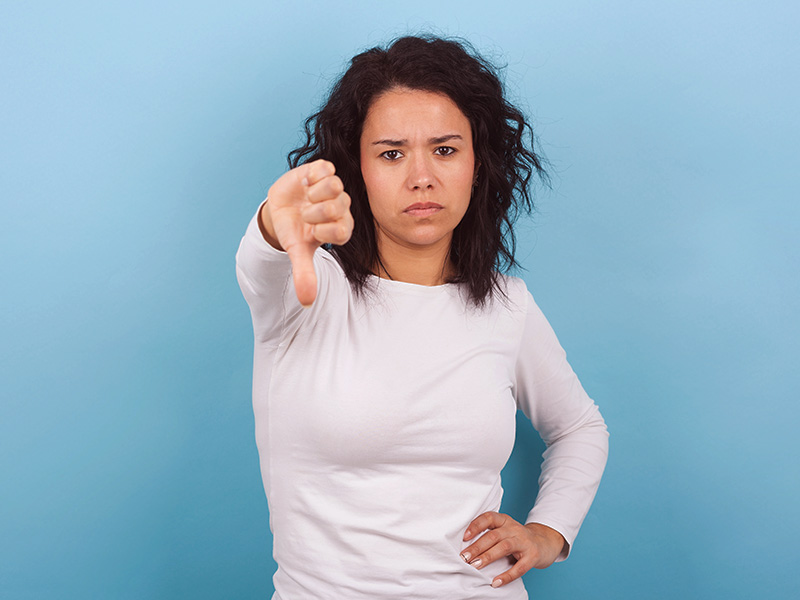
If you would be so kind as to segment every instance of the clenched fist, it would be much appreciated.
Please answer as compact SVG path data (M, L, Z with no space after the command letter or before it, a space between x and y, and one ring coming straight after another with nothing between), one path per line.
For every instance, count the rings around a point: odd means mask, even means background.
M291 262L296 295L302 305L308 307L315 301L317 282L313 264L313 256L316 249L324 243L341 245L349 241L353 228L353 220L350 210L350 197L344 190L342 182L336 174L334 164L325 160L319 160L296 167L287 172L272 185L268 193L268 201L261 211L259 219L264 237L274 247L288 253Z

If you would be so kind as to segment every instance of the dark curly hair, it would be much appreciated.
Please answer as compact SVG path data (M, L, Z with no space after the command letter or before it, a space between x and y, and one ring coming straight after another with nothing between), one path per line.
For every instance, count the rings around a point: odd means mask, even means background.
M374 221L361 172L359 143L367 111L380 94L398 87L445 94L459 107L471 124L475 160L478 166L477 181L467 212L453 233L449 256L456 273L447 282L466 284L471 301L481 307L494 293L502 292L497 273L518 265L514 257L515 241L512 226L521 209L529 213L533 208L529 185L534 174L547 181L542 159L533 150L534 133L521 112L507 101L496 69L466 42L430 36L409 36L396 39L385 48L375 47L355 56L346 72L334 85L322 109L305 120L305 143L287 155L290 168L321 158L332 161L352 201L351 210L355 223L350 241L341 246L325 246L339 262L356 293L363 293L369 275L380 262Z

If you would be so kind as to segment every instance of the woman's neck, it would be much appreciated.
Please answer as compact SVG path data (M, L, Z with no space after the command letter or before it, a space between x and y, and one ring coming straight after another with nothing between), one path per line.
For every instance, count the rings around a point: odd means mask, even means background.
M450 250L449 239L444 243L426 247L414 248L392 244L383 244L379 242L379 261L372 270L378 277L425 286L434 286L446 283L453 274L454 270L449 257Z

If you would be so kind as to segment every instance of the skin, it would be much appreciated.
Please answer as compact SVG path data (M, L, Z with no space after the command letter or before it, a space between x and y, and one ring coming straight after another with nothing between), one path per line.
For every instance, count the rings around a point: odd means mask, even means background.
M292 169L279 178L271 187L268 193L268 202L262 206L259 216L259 222L262 234L268 243L280 250L287 252L291 261L296 294L299 301L306 308L315 300L317 283L313 263L313 253L322 243L343 244L349 240L353 229L353 219L349 209L350 197L343 190L343 184L335 174L335 167L330 161L318 160Z
M475 161L470 122L447 95L395 87L376 98L367 113L360 142L360 159L369 202L374 218L382 266L375 265L375 275L409 283L429 286L443 284L453 268L448 259L453 232L468 208L478 166ZM310 307L316 296L316 279L312 259L315 250L323 243L344 244L349 240L353 229L350 200L331 162L319 160L290 170L274 183L258 218L262 234L271 245L289 254L297 296L302 305ZM562 535L549 527L537 523L521 524L505 514L489 512L477 516L466 528L464 542L477 538L460 556L478 570L507 555L517 559L513 567L495 578L491 586L500 587L520 577L531 568L546 568L569 547ZM419 203L436 205L431 208L413 209Z
M499 587L505 585L518 578L532 568L543 569L548 567L563 553L567 551L568 544L561 534L550 527L537 523L522 524L505 514L494 512L488 512L480 515L469 524L464 536L464 541L468 541L483 531L489 530L475 542L462 551L461 556L466 562L479 569L503 557L510 556L517 560L510 569L494 578L491 587Z
M470 122L447 95L396 87L375 99L369 110L363 126L360 144L360 161L370 206L376 225L378 247L382 265L375 265L376 275L428 286L442 284L453 270L448 257L453 231L463 217L469 205L476 171ZM419 203L433 203L438 207L427 210L408 209Z

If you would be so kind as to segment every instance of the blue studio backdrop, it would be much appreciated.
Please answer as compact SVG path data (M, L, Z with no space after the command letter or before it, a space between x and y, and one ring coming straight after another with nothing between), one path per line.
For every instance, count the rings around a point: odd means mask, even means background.
M568 562L524 576L532 598L799 598L798 537L800 530L798 323L798 95L800 80L797 2L500 2L232 2L5 2L0 10L0 336L0 598L265 599L271 596L271 541L253 431L251 400L252 334L249 314L234 277L234 254L246 224L299 140L299 127L355 52L405 33L425 31L465 37L504 70L510 96L529 113L550 166L551 189L537 188L537 214L518 225L521 274L548 317L588 392L599 404L611 431L608 470ZM542 443L523 420L516 447L505 473L505 511L522 518L534 500Z

